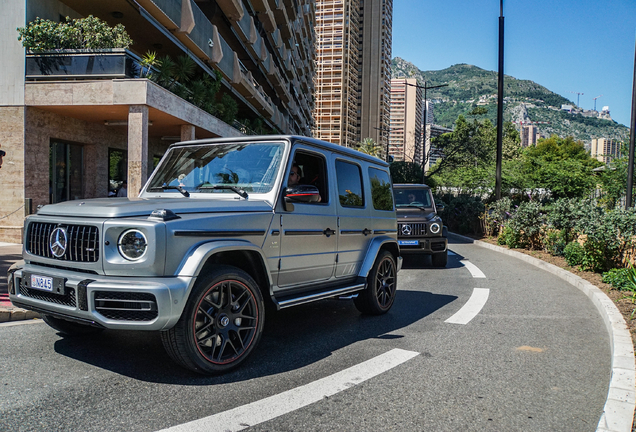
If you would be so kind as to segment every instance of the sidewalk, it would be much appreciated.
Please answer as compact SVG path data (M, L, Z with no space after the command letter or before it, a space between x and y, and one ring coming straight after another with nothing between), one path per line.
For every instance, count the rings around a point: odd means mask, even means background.
M9 300L7 278L7 271L12 264L22 259L22 246L18 244L0 242L0 323L4 322L26 320L35 318L39 318L39 314L35 312L23 309L13 306Z

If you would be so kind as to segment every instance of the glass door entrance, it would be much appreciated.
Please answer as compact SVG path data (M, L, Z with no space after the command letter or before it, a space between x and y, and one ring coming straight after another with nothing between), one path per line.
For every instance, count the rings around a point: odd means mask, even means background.
M81 145L52 141L50 142L50 174L49 178L50 188L50 203L56 203L64 201L82 199L84 198L83 177L83 148Z

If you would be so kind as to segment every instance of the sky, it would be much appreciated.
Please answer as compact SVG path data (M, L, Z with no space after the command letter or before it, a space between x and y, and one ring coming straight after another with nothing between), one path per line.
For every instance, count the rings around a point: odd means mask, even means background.
M634 72L636 35L636 0L503 0L504 32L504 74L520 79L531 80L567 98L584 109L593 109L595 96L597 111L608 105L613 119L623 125L630 126ZM491 71L498 71L498 37L500 6L500 0L393 0L393 36L392 56L401 58L412 63L421 70L441 70L459 63L466 63Z

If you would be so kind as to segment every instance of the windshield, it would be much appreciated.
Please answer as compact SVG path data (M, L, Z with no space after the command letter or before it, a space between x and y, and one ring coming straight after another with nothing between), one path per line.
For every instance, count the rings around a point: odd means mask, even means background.
M394 192L396 207L432 207L432 201L429 189L394 189Z
M146 190L173 193L224 193L235 194L237 190L249 193L267 193L272 189L282 160L284 146L283 142L264 143L208 144L174 148L160 166Z

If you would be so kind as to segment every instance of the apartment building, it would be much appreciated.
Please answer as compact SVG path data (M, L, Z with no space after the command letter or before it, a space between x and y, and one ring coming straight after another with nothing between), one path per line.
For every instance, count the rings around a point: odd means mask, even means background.
M423 104L422 93L422 89L417 86L417 79L396 78L391 80L390 101L389 146L389 155L393 156L394 161L403 161L412 162L417 161L415 158L417 149L421 148L422 138Z
M360 0L316 0L316 13L317 65L315 87L314 129L313 137L348 147L353 147L360 141L359 106L360 69L359 65L360 49L359 43L360 31Z
M372 138L384 149L388 140L389 119L392 28L392 0L316 0L316 23L317 53L314 137L349 147L366 138Z
M537 126L530 124L522 124L520 132L521 142L521 147L528 147L536 144L540 137Z
M240 122L224 121L139 74L140 59L148 52L156 52L158 56L189 57L200 73L221 82L218 97L225 95L236 103L237 119L260 124L267 131L307 135L311 134L315 64L315 5L313 0L160 0L4 0L0 28L0 145L7 154L0 172L0 239L21 242L23 218L38 206L61 201L108 196L114 180L127 180L129 195L134 196L171 142L198 138L232 136L250 133ZM111 27L122 23L133 41L129 49L111 50L107 53L28 53L19 41L17 30L38 17L58 22L90 16L106 21Z
M611 160L620 156L621 144L618 140L603 138L599 138L597 139L592 139L591 146L591 157L595 158L603 163L608 164Z

